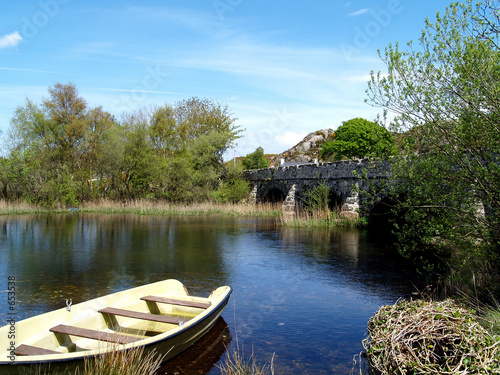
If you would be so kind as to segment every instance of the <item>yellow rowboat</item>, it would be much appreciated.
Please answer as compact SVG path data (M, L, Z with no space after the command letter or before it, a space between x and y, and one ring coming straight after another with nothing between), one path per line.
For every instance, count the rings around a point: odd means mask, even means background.
M176 280L166 280L119 292L70 306L13 323L11 316L7 318L8 325L0 328L0 374L10 374L29 373L34 369L47 368L51 370L72 369L83 363L84 357L95 356L113 350L126 350L139 346L144 346L145 351L155 350L159 353L166 354L164 360L168 360L186 349L204 335L214 325L227 303L232 290L227 286L217 288L207 298L190 296L183 284Z

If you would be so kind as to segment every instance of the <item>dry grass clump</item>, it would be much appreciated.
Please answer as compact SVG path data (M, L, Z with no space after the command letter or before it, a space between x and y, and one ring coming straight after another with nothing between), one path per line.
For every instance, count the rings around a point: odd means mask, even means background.
M362 217L360 219L357 215L347 216L342 216L336 211L330 211L329 209L323 210L316 210L310 211L303 209L298 209L292 212L285 212L280 216L278 221L281 226L301 228L318 228L322 227L327 228L349 228L362 227L366 226L367 222L366 218Z
M83 375L155 375L163 360L164 356L159 355L154 350L145 354L144 346L140 346L127 350L120 350L116 348L99 356L86 358L84 364Z
M447 300L440 302L412 301L400 301L394 305L382 307L370 320L368 324L368 336L363 342L368 361L373 370L382 374L500 374L500 342L489 334L479 323L474 315L474 311L461 307L451 300Z
M255 357L252 352L250 359L245 359L243 355L238 350L234 350L232 355L227 355L226 360L219 366L222 375L274 375L274 354L270 365L265 364L263 365L258 364Z

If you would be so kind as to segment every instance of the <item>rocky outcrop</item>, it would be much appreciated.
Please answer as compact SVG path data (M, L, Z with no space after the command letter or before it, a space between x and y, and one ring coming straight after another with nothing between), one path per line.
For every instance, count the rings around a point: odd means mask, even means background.
M306 163L313 162L315 159L319 159L319 153L323 144L333 137L334 131L333 129L322 129L308 134L303 140L293 147L286 151L278 155L272 164L279 166L282 159L288 163Z

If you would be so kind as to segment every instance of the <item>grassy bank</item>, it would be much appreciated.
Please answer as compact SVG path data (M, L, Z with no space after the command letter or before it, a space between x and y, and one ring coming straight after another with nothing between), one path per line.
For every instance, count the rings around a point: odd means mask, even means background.
M308 228L325 228L342 227L346 228L361 227L366 226L366 218L342 217L334 211L318 211L310 212L306 210L298 210L291 214L283 210L282 204L275 203L253 204L244 203L234 204L202 203L185 205L145 200L119 202L108 200L87 203L75 208L58 207L49 209L26 203L20 202L15 203L0 201L0 215L31 215L76 212L86 214L122 214L168 216L198 216L221 215L239 217L262 217L275 218L278 225L287 227Z

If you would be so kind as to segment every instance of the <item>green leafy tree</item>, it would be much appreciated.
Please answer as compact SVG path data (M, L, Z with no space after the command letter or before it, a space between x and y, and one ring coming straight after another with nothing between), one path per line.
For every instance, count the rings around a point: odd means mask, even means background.
M247 198L250 192L250 185L243 175L243 168L241 163L237 163L229 162L227 168L222 180L219 185L218 189L214 192L214 196L217 201L225 203L227 202L232 203L237 203L246 198Z
M189 153L192 167L193 181L198 191L197 196L201 198L207 198L209 194L217 189L219 185L221 176L226 172L223 161L223 154L232 143L233 135L230 131L216 131L209 134L199 136L190 148Z
M127 115L126 115L123 122L125 127L124 154L122 165L120 169L121 179L125 185L127 196L131 198L139 198L154 197L156 190L158 190L162 164L157 153L151 145L151 140L149 136L149 130L147 117L141 110Z
M147 111L143 110L125 114L120 122L100 107L89 108L86 102L79 94L75 85L58 83L48 89L50 95L39 104L28 99L17 109L12 119L9 134L9 156L0 160L0 195L9 199L23 199L48 206L60 204L74 205L85 200L104 197L117 199L138 198L162 198L174 201L190 202L209 198L218 188L226 172L221 156L239 136L240 130L227 106L211 100L194 98L182 101L173 106L166 104Z
M243 167L248 170L255 169L268 168L269 166L269 161L265 158L264 154L264 150L262 147L258 147L254 152L249 154L243 158L242 163Z
M410 42L407 49L401 49L398 44L388 46L380 56L387 66L387 74L373 73L368 90L368 102L397 115L393 126L401 135L404 155L393 159L391 193L397 202L396 212L403 220L396 227L403 253L415 259L428 258L432 252L441 257L448 255L453 274L461 277L461 282L474 281L475 286L489 286L498 292L500 283L500 52L500 9L498 1L477 2L469 0L464 3L452 3L443 15L438 14L434 22L427 20L417 48Z
M332 157L338 160L345 158L382 157L386 157L393 154L395 150L393 137L386 128L375 123L361 118L355 118L344 122L335 132L334 139L326 142L323 146L320 154L322 159L327 159Z
M163 158L174 155L177 152L181 151L183 147L183 141L180 139L181 135L178 130L176 118L175 109L166 103L165 105L154 109L151 115L150 126L150 135L154 146Z
M181 101L177 103L174 109L176 124L175 136L178 143L177 148L181 150L187 149L196 138L216 132L229 134L233 140L239 137L240 129L235 123L236 119L226 105L207 99L192 98L190 99Z

